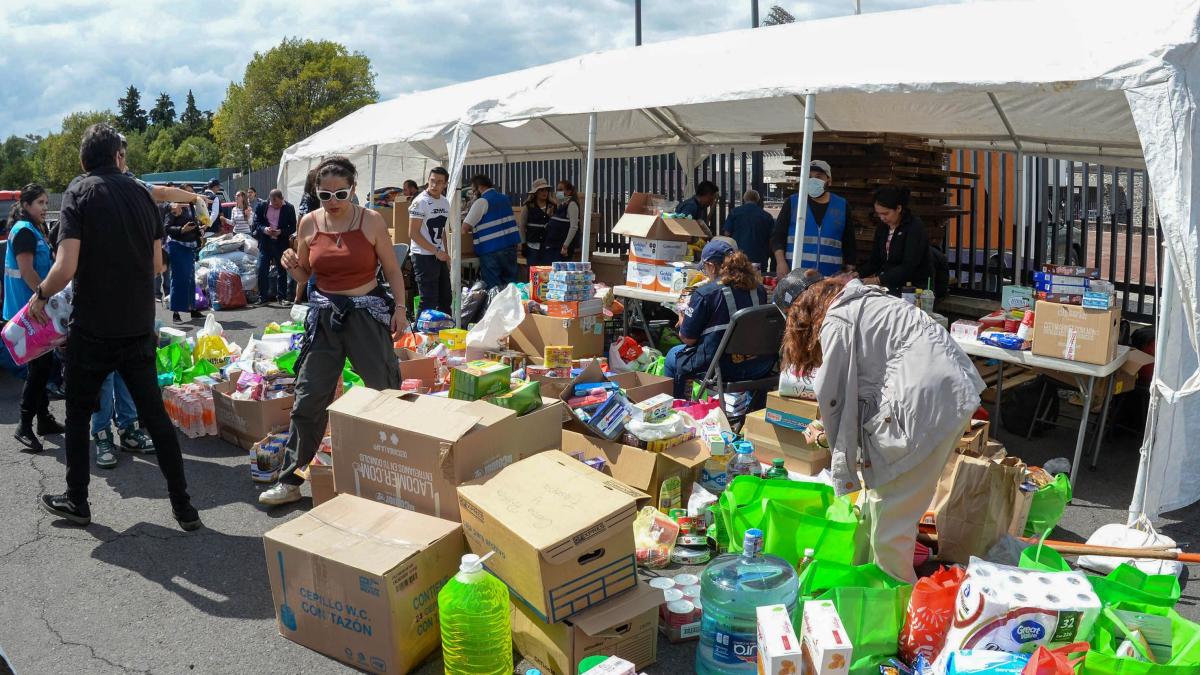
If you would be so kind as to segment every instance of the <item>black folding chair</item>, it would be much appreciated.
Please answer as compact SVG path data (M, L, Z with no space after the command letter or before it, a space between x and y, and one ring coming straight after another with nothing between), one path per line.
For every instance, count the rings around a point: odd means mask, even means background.
M716 391L723 410L732 417L730 410L726 409L725 394L747 392L764 393L778 388L779 378L777 367L787 318L774 303L741 309L734 313L703 379L702 387ZM763 378L732 381L726 380L720 368L721 359L727 353L753 357L770 356L773 360L771 374Z

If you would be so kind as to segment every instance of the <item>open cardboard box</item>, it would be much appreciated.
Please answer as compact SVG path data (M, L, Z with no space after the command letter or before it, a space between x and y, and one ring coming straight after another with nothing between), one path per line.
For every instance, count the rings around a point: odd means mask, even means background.
M406 348L396 348L395 352L399 361L399 367L401 379L421 379L424 390L433 391L436 387L438 368L437 358L425 356Z
M546 345L572 345L574 358L599 357L605 354L603 320L603 315L590 316L581 318L566 318L532 314L527 314L524 319L510 335L510 346L534 357L542 357Z
M636 588L558 623L546 623L522 603L511 603L511 621L514 645L519 653L548 675L575 675L582 659L597 655L621 657L641 669L654 663L657 655L657 628L659 617L659 605L664 602L663 592L639 583Z
M534 455L504 468L490 478L459 486L458 499L468 546L479 555L495 551L485 566L509 587L514 601L524 603L541 621L556 623L638 585L632 525L639 503L646 495L556 450Z
M633 371L614 374L610 373L608 379L618 384L625 392L631 402L639 403L659 394L673 394L674 388L673 378Z
M685 508L695 482L703 465L710 455L703 442L698 439L691 439L657 453L564 428L561 442L562 452L576 459L603 459L605 463L603 472L632 487L651 496L653 505L666 514L672 508Z
M701 222L688 218L665 218L658 212L666 197L649 193L634 192L628 201L624 213L610 231L614 234L658 240L686 240L711 237L711 232Z
M525 457L560 446L563 403L543 398L543 407L518 418L516 412L482 401L468 402L396 391L381 391L355 386L329 407L333 452L334 481L337 492L356 495L449 520L459 520L456 487L464 482L488 476Z
M289 426L291 413L294 403L294 396L259 401L234 399L231 395L236 389L236 382L231 380L218 383L212 386L215 418L219 437L247 451L257 442L277 428L285 428Z
M1133 390L1137 383L1138 372L1144 367L1154 362L1154 356L1140 350L1130 348L1126 362L1108 379L1098 379L1094 386L1092 408L1092 412L1100 412L1111 380L1114 396ZM1073 393L1072 402L1078 397L1077 390L1078 384L1074 376L1054 370L1035 368L1036 372L1046 375L1067 386ZM1077 402L1080 406L1082 401Z
M288 639L357 668L374 673L407 673L440 646L437 592L455 572L465 548L461 525L343 494L268 531L263 537L273 607L278 609L279 633Z
M783 458L785 466L788 470L804 475L814 476L831 467L831 451L809 443L805 440L803 432L770 423L766 419L766 410L759 410L746 415L742 431L744 437L754 445L755 456L761 463L770 465L775 458Z

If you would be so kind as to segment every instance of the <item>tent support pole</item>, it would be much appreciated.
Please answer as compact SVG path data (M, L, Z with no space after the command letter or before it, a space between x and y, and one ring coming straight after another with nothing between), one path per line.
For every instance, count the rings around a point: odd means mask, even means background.
M368 208L372 208L375 204L374 202L376 186L377 167L378 145L372 145L371 162L370 189L369 198L366 200Z
M815 117L815 95L810 93L805 95L804 104L804 119L802 152L798 185L798 205L795 211L796 227L792 252L792 269L798 269L802 267L803 259L802 255L807 214L806 202L805 183L808 176L808 167L811 162L813 136Z
M587 142L584 193L583 205L580 209L580 216L583 222L581 227L582 241L580 246L582 262L588 262L590 254L590 242L592 222L592 206L594 183L595 161L595 151L597 128L597 113L591 112L588 119L588 135Z
M1019 286L1023 285L1025 265L1025 240L1027 220L1025 210L1025 196L1026 186L1024 180L1025 155L1023 150L1018 149L1015 160L1015 184L1016 188L1014 196L1015 207L1014 248L1014 284Z
M1151 455L1156 444L1159 418L1162 396L1159 387L1162 380L1164 361L1156 358L1153 365L1153 372L1144 438L1140 450L1140 456L1133 495L1129 509L1127 525L1133 525L1138 519L1146 514L1146 492L1149 480L1150 463ZM1167 253L1163 258L1162 269L1155 272L1159 274L1162 294L1154 300L1154 325L1158 328L1157 344L1164 344L1169 340L1170 321L1165 322L1161 307L1174 292L1174 281L1170 262L1171 256Z

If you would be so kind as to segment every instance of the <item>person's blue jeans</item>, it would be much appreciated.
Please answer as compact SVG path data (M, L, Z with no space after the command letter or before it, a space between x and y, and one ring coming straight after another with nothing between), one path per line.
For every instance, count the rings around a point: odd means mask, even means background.
M170 308L172 312L190 311L194 308L195 296L195 249L173 241L168 243L167 247L171 271L170 278Z
M263 241L260 245L257 273L258 292L260 300L264 302L284 299L290 301L291 297L288 293L288 275L281 263L282 249Z
M478 255L479 259L481 276L487 289L498 287L502 288L518 280L517 250L515 246L492 252Z
M110 424L113 420L115 411L115 417L118 430L123 430L127 429L137 422L137 411L131 395L128 389L118 373L111 372L103 382L100 389L99 408L91 417L91 432L93 436L101 431L110 430Z
M677 362L678 354L686 347L682 343L669 349L664 358L664 376L675 378L677 370Z

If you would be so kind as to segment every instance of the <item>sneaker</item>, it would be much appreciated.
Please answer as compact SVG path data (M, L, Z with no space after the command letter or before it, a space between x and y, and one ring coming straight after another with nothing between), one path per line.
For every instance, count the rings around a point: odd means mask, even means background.
M197 511L190 503L180 508L173 507L173 515L181 528L185 531L196 531L204 526Z
M47 384L46 390L51 400L65 400L65 392L61 384Z
M127 428L119 430L119 442L121 449L125 451L146 454L152 454L156 451L153 442L145 430L140 427L139 423L135 422Z
M298 501L303 498L299 486L283 483L277 483L259 495L258 502L263 505L272 506L281 505Z
M39 506L48 513L76 524L85 526L91 523L89 506L85 503L78 505L74 504L66 495L42 495L39 499Z
M92 436L96 446L96 465L101 468L111 468L116 466L118 462L116 454L111 431L106 429Z
M37 435L42 436L61 434L65 433L65 427L56 420L53 415L48 412L37 416Z
M14 435L14 439L24 447L26 451L35 453L42 452L44 448L39 438L35 435L31 424L19 424L17 429Z
M182 323L181 315L177 312L173 312L172 315L172 321L175 323Z
M293 304L291 301L287 300L280 300L278 304L283 308L291 308Z
M192 310L190 313L190 318L194 320L197 319L204 319L204 315L201 311Z

